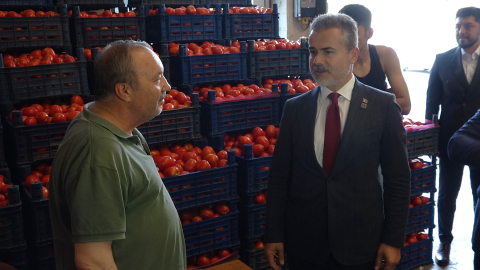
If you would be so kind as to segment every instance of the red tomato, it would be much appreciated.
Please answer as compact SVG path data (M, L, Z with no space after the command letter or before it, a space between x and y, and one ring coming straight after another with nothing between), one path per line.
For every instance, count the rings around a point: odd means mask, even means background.
M31 175L35 175L36 176L40 179L43 177L43 173L39 171L33 171L32 170ZM4 180L0 181L0 182L4 182L2 181Z
M22 115L25 116L35 116L39 111L34 107L27 107L22 111Z
M182 158L183 161L186 162L190 159L196 159L197 155L195 152L188 152L184 154Z
M219 159L220 160L225 159L223 160L228 160L228 155L227 151L223 150L220 150L222 151L219 151L217 155Z
M262 204L266 203L266 198L264 194L263 193L259 193L261 194L256 195L254 199L255 204Z
M184 104L187 100L187 96L184 94L186 93L180 92L176 95L175 99L181 104Z
M255 141L256 144L260 144L264 146L266 150L270 144L268 138L265 136L260 136L256 138Z
M59 122L63 122L67 121L67 118L65 114L61 113L55 113L53 116L52 122L56 122L55 123Z
M422 241L428 239L428 235L424 233L419 233L416 238L418 241Z
M253 143L249 137L245 136L240 136L238 139L238 144L241 149L243 149L244 145L247 144L253 145Z
M38 112L35 116L36 119L38 124L45 124L49 122L49 118L48 114L42 111L40 112Z
M418 206L422 204L422 200L418 197L415 197L410 200L410 201L414 206Z
M211 169L211 166L209 162L205 160L200 160L202 161L197 162L196 169L196 171L202 171Z
M229 207L227 205L223 204L218 204L215 209L216 213L217 213L222 216L228 214L230 211Z
M163 106L163 110L171 110L175 109L175 106L173 104L169 103L164 103Z
M175 15L186 15L186 9L182 8L175 8Z
M32 181L33 182L41 182L39 178L40 177L38 177L34 175L32 175L28 176L25 180L25 186L30 189Z
M50 175L51 173L52 166L46 166L45 168L44 175Z
M261 241L257 241L255 244L254 248L257 249L264 249L264 243Z
M48 189L49 185L50 175L47 175L43 176L41 180L42 186L47 187Z
M224 249L225 250L220 250L218 255L220 255L218 256L222 259L227 257L230 256L230 252L229 251Z
M136 14L134 12L130 11L124 13L124 17L136 17Z
M254 157L260 157L265 151L265 147L261 144L254 144L252 147Z
M431 200L429 198L422 196L420 196L420 198L422 202L422 204L425 204L429 202Z
M183 221L191 221L193 217L193 214L191 210L183 210L182 212L181 210L180 216L180 220Z
M186 13L189 14L196 14L197 12L196 8L194 6L190 5L186 8Z
M224 159L222 159L218 161L217 166L219 168L228 166L228 161Z
M204 220L209 219L213 217L214 213L211 209L207 208L204 208L200 211L199 216Z
M36 125L37 123L37 121L35 117L29 116L30 117L26 117L23 122L25 126L26 125Z
M45 47L42 51L42 56L45 57L47 55L55 56L56 55L53 49L48 47L46 49Z
M163 171L167 168L175 165L175 161L172 157L168 156L163 156L157 157L159 156L154 156L154 161L159 169L159 171Z
M211 262L209 258L207 256L203 255L197 258L197 266L206 266L211 264Z
M43 186L42 189L43 193L43 197L46 199L50 198L49 197L49 192L48 188L47 188Z
M217 256L214 256L210 258L211 265L212 264L213 264L220 260L221 259Z
M183 167L184 170L190 172L195 172L197 163L196 159L190 159L186 161Z
M252 131L252 135L254 139L255 139L260 136L265 136L265 132L262 128L258 127L255 127Z
M208 161L208 162L211 166L212 168L216 168L217 166L218 161L219 159L217 155L215 154L208 154L203 157L204 160Z
M270 154L268 155L273 155L275 147L275 145L268 145L270 146L266 149L266 153Z
M415 237L411 237L407 239L407 241L410 245L411 244L418 242L417 238Z
M50 106L49 115L53 116L56 113L63 113L63 110L61 106L57 105L52 105Z
M274 138L270 138L272 139L269 139L269 144L271 145L275 145L277 141L278 140Z
M180 174L179 168L178 167L174 165L174 166L169 167L164 170L163 173L165 176L166 177L176 176Z
M68 112L66 116L68 121L71 121L81 112L77 111L70 111L72 112Z
M203 220L200 216L197 216L193 217L191 222L194 223L194 222L198 222Z
M267 137L268 138L273 138L275 135L276 130L275 126L272 125L268 125L266 129L265 134Z
M213 148L209 146L207 146L203 148L202 152L202 156L205 156L209 154L215 154L215 152Z

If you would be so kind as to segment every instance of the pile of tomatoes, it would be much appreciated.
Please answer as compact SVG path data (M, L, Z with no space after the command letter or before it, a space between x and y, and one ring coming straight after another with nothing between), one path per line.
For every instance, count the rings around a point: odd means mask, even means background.
M8 193L7 191L10 186L12 186L12 184L6 184L5 182L5 178L4 176L0 174L0 208L7 206L9 202L8 199Z
M194 6L190 5L186 7L182 6L178 8L173 9L175 8L167 7L165 9L165 14L168 15L204 15L215 14L215 11L202 7L199 7L195 8ZM158 15L158 8L156 9L150 9L148 13L148 16L154 16Z
M405 128L413 127L417 126L421 126L424 125L422 122L418 121L413 121L412 119L404 117L405 116L401 116L403 117L403 124Z
M278 80L266 79L264 84L263 87L268 89L272 89L272 84L278 84L279 90L280 92L281 83L287 83L288 85L288 94L292 94L303 93L313 90L314 88L318 86L318 84L310 79L306 79L302 80L293 76L289 76L293 78L291 79L286 79Z
M430 166L428 163L424 163L423 159L419 158L415 158L413 159L409 159L409 162L410 170L415 170ZM424 176L427 177L429 176ZM416 180L415 178L414 180Z
M278 136L279 129L272 125L270 125L264 130L259 127L255 127L252 132L244 135L230 135L228 134L224 136L224 150L227 151L233 149L237 156L243 156L243 151L245 143L246 144L252 145L253 155L255 157L264 157L273 155L276 143Z
M163 178L181 175L198 171L203 171L228 166L228 155L226 151L222 150L216 153L211 146L207 146L202 149L198 147L194 147L191 143L187 143L182 146L177 143L169 148L165 146L160 148L159 150L150 150L153 159L158 169L161 178ZM178 188L172 188L170 191L178 190Z
M86 13L88 12L82 11L80 13L80 18L103 18L122 17L136 17L136 16L135 12L131 11L129 11L124 13L118 12L120 13L113 13L112 11L108 10L104 10L103 12L99 14L99 13L93 11ZM68 13L68 17L72 17L72 11L71 9Z
M226 249L222 249L217 252L212 251L205 254L200 255L187 258L187 269L194 269L197 267L202 267L210 265L215 263L223 259L227 258L231 255L230 251Z
M408 234L405 237L405 241L404 246L408 246L408 245L412 244L428 239L428 234L426 234L424 230L422 231L416 232ZM425 247L421 248L424 249L428 249ZM405 254L402 254L402 256L405 256ZM424 255L423 257L425 257Z
M49 185L50 175L52 167L44 163L37 165L35 169L35 170L31 172L31 175L27 176L24 183L27 188L31 193L31 183L35 182L39 182L42 183L42 187L43 197L46 199L50 198L49 197Z
M46 11L48 12L40 11L35 11L31 9L27 9L18 13L14 11L0 11L0 18L5 17L9 17L13 18L17 17L58 17L61 15L60 14L53 11ZM5 29L3 30L7 30L9 29Z
M76 59L66 53L58 54L51 48L47 47L42 50L35 50L28 54L23 54L14 56L6 53L3 54L3 59L4 67L8 68L15 67L19 67L32 66L54 64L67 63L71 63L76 61Z
M225 84L221 86L217 86L209 85L208 87L204 87L200 88L195 86L194 91L199 93L199 100L204 101L208 101L208 90L216 90L216 100L229 99L240 99L250 95L257 95L268 94L272 93L271 89L260 87L254 84L246 86L243 84L239 84L233 87L229 84Z
M51 104L51 102L47 101L41 104L33 104L29 106L25 106L20 109L22 113L22 118L24 125L34 125L41 124L56 123L68 121L72 121L83 109L84 103L83 99L79 95L74 95L70 100L71 104L68 106L64 104ZM9 119L12 123L12 112L9 115Z
M163 109L164 110L180 109L185 108L192 107L192 104L191 97L182 92L176 91L178 90L172 89L174 90L170 90L168 94L167 93L164 100Z
M286 39L276 39L278 40L262 41L255 41L255 51L261 51L280 50L301 49L301 41L299 38L297 41L293 41Z
M179 211L179 215L182 225L184 225L201 221L213 218L218 218L216 217L227 215L230 211L229 207L223 203L219 203L214 206L208 205L200 208L196 208ZM221 230L221 227L216 229Z
M273 13L273 9L272 8L258 7L259 6L253 7L242 7L234 6L229 8L229 13L234 14L264 14Z
M425 197L421 195L415 195L410 198L410 203L409 207L412 208L416 206L427 204L431 200L427 197ZM423 215L424 214L428 214L428 212L425 212L421 214Z
M189 43L187 46L187 56L200 55L224 54L235 53L240 53L240 43L237 41L232 42L232 46L225 46L208 41L204 41L201 46L195 43ZM179 49L180 43L172 42L168 44L169 50L169 55L173 55L175 56L179 55Z

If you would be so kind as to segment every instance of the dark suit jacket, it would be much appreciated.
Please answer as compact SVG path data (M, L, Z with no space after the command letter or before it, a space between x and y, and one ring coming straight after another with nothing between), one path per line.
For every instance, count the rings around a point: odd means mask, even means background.
M438 114L440 104L441 106L441 115L439 119L440 128L439 141L439 150L441 155L446 155L448 142L452 135L469 119L473 116L480 107L480 63L477 67L474 76L470 85L468 84L462 64L461 55L461 49L458 47L441 54L438 54L430 73L429 84L427 92L425 119L432 119L433 114Z
M347 265L356 265L374 261L380 242L399 248L403 246L408 212L410 185L410 176L406 148L406 133L402 123L401 111L393 95L370 87L356 81L353 91L347 119L341 141L331 173L327 175L316 159L314 147L314 131L318 96L321 90L317 88L287 102L285 106L279 135L269 174L265 241L269 243L284 242L288 256L322 264L326 262L331 252L340 263ZM378 178L378 168L381 164L384 178L384 193ZM361 108L362 98L369 100L366 110Z
M465 164L471 166L480 167L480 109L473 118L472 118L452 136L448 145L448 154L451 160L454 162ZM472 247L476 252L480 252L480 208L478 202L476 207L474 228L472 238ZM480 198L480 186L476 191Z

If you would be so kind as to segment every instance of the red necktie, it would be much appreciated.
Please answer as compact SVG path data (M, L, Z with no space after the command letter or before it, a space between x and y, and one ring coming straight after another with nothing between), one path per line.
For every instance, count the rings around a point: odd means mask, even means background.
M323 168L329 175L335 160L335 158L340 142L341 138L341 125L339 109L338 102L338 97L341 95L337 93L332 93L328 96L332 101L329 107L328 107L326 120L325 127L324 148L323 153Z

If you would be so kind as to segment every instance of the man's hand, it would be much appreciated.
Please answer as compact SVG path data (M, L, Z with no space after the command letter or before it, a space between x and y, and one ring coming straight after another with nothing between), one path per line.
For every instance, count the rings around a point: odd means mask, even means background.
M375 270L390 270L394 268L400 260L401 258L401 253L399 248L396 248L382 243L379 247L375 264Z
M269 265L275 270L281 270L281 265L284 265L284 244L282 243L267 243L266 245L265 252Z

